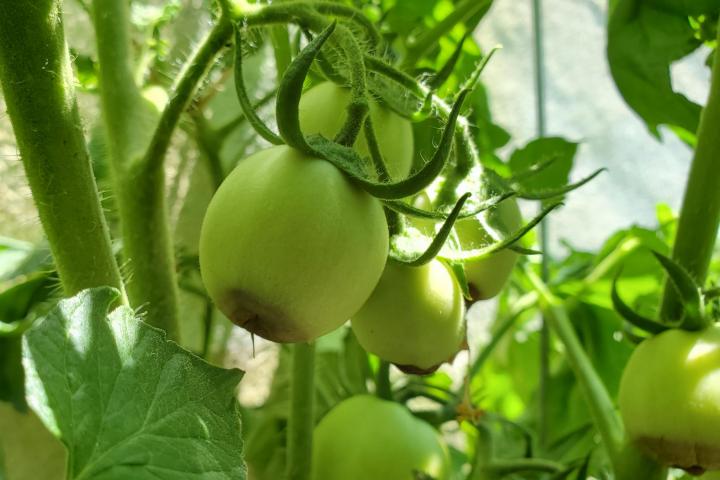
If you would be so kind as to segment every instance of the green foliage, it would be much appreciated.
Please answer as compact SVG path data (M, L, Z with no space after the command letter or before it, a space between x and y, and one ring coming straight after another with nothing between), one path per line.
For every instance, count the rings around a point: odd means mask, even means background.
M242 450L239 414L234 394L242 373L213 367L167 340L162 332L143 323L125 306L108 313L109 306L117 300L117 292L107 288L83 291L73 298L63 301L25 334L23 360L26 369L28 402L51 432L61 439L69 451L68 478L208 478L206 472L213 471L212 478L245 479L245 467L239 454Z
M670 65L697 49L703 42L697 38L688 16L703 13L716 13L719 8L716 2L676 2L662 1L646 2L638 0L614 0L610 6L607 53L611 71L617 86L627 103L643 119L652 135L659 136L659 125L668 125L687 143L694 145L701 107L673 90L670 74Z

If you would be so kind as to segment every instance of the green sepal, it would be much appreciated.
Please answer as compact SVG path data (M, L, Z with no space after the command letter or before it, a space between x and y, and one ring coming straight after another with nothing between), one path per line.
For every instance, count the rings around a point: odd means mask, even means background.
M450 212L436 211L430 211L414 207L402 201L392 200L385 200L383 203L389 208L399 213L409 216L432 220L445 220L450 214ZM480 203L471 211L459 214L458 219L463 219L473 217L497 205L503 201L515 195L515 192L508 191L487 199Z
M470 292L465 272L464 263L455 261L446 260L445 263L449 266L453 273L460 287L463 296L466 301L471 302L472 300L472 296Z
M607 169L603 168L600 168L588 176L575 183L568 184L559 188L536 191L528 191L515 187L518 198L529 200L545 200L555 198L566 194L581 187L591 181L601 173Z
M499 46L495 46L490 50L486 56L482 58L470 76L462 86L461 89L473 90L475 86L479 80L480 76L489 62L493 56L500 48Z
M436 234L431 243L422 254L415 256L402 252L391 250L389 254L389 258L396 262L409 266L420 266L430 262L434 258L438 255L452 231L454 225L465 202L472 195L469 193L464 193L458 200L450 214Z
M366 141L374 167L378 175L379 181L387 183L392 181L378 144L374 128L369 114L365 119L364 126L364 132Z
M654 250L652 252L668 275L671 283L677 292L681 303L683 307L683 316L680 328L687 330L701 330L708 326L708 321L705 317L705 308L700 286L695 281L685 268L670 258Z
M237 97L246 119L260 136L269 142L274 145L280 145L284 143L282 138L273 132L256 113L253 105L248 96L244 81L242 63L243 65L242 52L243 40L240 25L235 24L235 47L234 70L234 80Z
M644 331L655 335L671 328L670 326L662 324L652 319L643 316L634 311L631 307L624 302L620 296L617 286L618 280L623 270L619 270L613 280L611 292L611 298L615 311L626 321L630 324Z
M543 220L550 212L563 205L562 201L545 206L541 212L522 227L501 240L482 248L459 252L453 252L447 255L443 255L442 258L467 262L480 260L487 257L492 254L499 251L510 247Z
M455 49L450 57L437 73L431 77L427 84L428 86L433 92L438 90L448 79L454 70L461 55L465 42L472 32L466 32L458 43Z
M307 45L293 60L286 70L280 81L277 95L276 118L280 135L288 145L309 155L317 156L318 154L314 148L309 145L300 127L299 116L299 104L305 79L314 60L321 48L335 29L338 22L334 21Z
M348 81L343 75L338 72L324 53L320 50L318 51L315 59L317 64L320 68L320 71L327 80L340 85L346 85ZM302 30L305 37L310 42L315 38L308 29L304 28Z
M440 143L432 158L419 170L405 179L392 183L378 183L367 178L357 167L361 162L358 155L351 149L330 141L319 135L311 136L306 140L303 136L302 140L312 154L319 155L329 161L342 170L370 194L380 199L398 199L410 196L418 193L432 183L445 166L451 150L456 121L464 100L469 91L464 89L458 96L442 134Z

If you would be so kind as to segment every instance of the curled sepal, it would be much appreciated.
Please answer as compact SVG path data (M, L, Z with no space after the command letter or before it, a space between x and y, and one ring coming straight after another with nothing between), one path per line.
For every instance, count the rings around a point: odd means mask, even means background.
M431 243L423 253L416 256L403 252L391 250L389 257L396 262L411 266L419 266L430 262L439 253L448 237L452 231L453 226L458 217L461 210L466 200L470 197L470 193L466 193L459 198L453 209L433 239Z
M607 169L604 168L600 168L588 176L575 183L568 184L559 188L536 191L528 191L515 187L518 198L530 200L545 200L561 196L579 188L591 181L601 173Z
M473 72L467 80L462 86L462 89L472 90L477 83L483 71L493 56L501 47L499 46L495 46L488 53L478 64L475 68Z
M317 155L317 153L308 143L300 128L299 115L299 103L302 92L304 81L315 57L334 30L337 24L335 20L309 43L293 60L286 70L279 84L277 98L276 119L281 137L288 145L309 155Z
M431 77L427 83L428 87L433 91L438 90L447 80L453 72L462 53L464 44L468 37L473 32L469 31L461 38L451 56L436 74Z
M464 299L468 302L472 301L472 295L471 295L465 272L464 263L455 261L445 261L452 271L461 289Z
M447 255L443 255L444 258L461 261L475 261L483 259L496 252L511 247L513 243L521 239L527 233L531 230L545 218L550 212L563 205L562 201L545 206L541 212L522 227L501 240L482 248L458 252L452 252Z
M263 121L257 114L253 105L248 96L244 81L242 63L243 65L242 50L243 42L240 25L235 25L235 48L234 71L235 86L237 97L246 119L260 136L269 142L274 145L280 145L284 143L282 138L273 132Z
M456 122L464 100L469 91L464 89L459 94L450 114L439 144L432 158L419 170L407 178L394 183L378 183L369 179L355 168L348 168L349 164L358 163L350 161L353 154L357 157L352 150L327 140L319 136L312 136L306 141L303 136L303 141L315 154L319 154L342 170L357 182L361 188L377 198L386 199L399 199L416 194L432 183L445 166L451 150Z
M387 200L383 202L388 208L405 215L430 220L444 220L451 214L441 211L430 211L418 208L401 201L393 200ZM508 191L501 194L489 198L478 204L473 210L459 214L458 219L470 218L497 205L508 198L512 197L516 193Z
M703 291L703 296L705 301L712 300L713 300L720 297L720 287L712 287L714 288L710 288Z
M433 96L434 94L431 90L426 96L419 110L412 112L410 116L410 120L415 123L421 122L429 118L433 111Z
M678 294L683 307L684 314L680 327L686 330L701 330L707 326L708 322L704 314L705 309L701 289L689 273L679 264L668 257L656 251L651 251L666 272L671 282Z
M614 309L622 318L632 325L642 330L655 335L667 330L671 328L652 319L643 316L634 311L631 307L624 302L620 296L618 290L617 285L621 272L620 270L615 277L612 284L611 297Z
M522 247L518 245L509 245L508 249L522 255L540 255L544 252L541 251Z
M366 141L371 158L379 179L382 182L388 182L392 181L385 162L380 151L373 125L372 124L371 117L369 115L365 118L364 127L364 132Z
M318 51L315 59L318 66L319 66L323 76L334 83L341 85L347 84L348 80L342 75L338 71L332 64L325 54L321 50ZM310 43L314 37L310 31L306 29L303 29L303 34Z

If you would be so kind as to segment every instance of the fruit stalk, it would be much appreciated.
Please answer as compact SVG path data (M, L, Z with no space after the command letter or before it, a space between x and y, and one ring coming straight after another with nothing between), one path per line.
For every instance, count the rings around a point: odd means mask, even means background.
M717 236L720 219L720 176L717 172L720 167L720 136L717 131L720 120L720 55L716 50L713 63L710 91L707 103L702 112L697 134L697 144L687 181L673 252L673 259L686 268L701 286L705 281ZM677 319L681 310L679 298L671 284L666 281L662 302L661 319ZM718 34L720 40L720 28Z
M314 423L314 366L315 348L313 343L297 343L292 348L292 371L290 392L291 398L291 406L287 429L287 457L286 480L308 480L311 474L312 442Z
M73 85L74 81L62 24L61 0L17 0L12 2L0 2L0 82L22 160L43 227L49 241L65 294L70 295L89 287L107 285L123 290L122 280L111 247L109 232L103 215L84 137Z

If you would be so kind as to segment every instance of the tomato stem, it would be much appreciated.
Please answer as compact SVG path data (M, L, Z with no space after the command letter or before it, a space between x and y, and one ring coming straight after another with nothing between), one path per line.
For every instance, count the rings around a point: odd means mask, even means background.
M109 232L104 218L84 136L73 85L73 76L62 24L61 0L18 0L11 2L0 2L0 82L22 161L39 214L65 293L71 295L85 288L107 285L123 290L122 280L111 247Z
M624 431L618 415L608 392L582 346L574 330L571 322L561 301L551 293L546 285L531 268L526 266L523 271L538 293L542 312L544 317L565 347L567 360L574 372L580 388L584 395L592 416L615 470L618 470L618 460L623 440Z
M312 442L314 423L314 368L315 348L313 343L299 343L292 346L292 371L290 391L291 401L290 414L287 429L287 453L286 480L309 480L311 472L312 450Z
M390 363L384 360L380 360L376 380L376 393L378 397L387 400L392 400L392 391L389 376L390 367Z
M720 219L720 177L718 173L720 154L720 136L717 131L720 120L720 54L715 50L710 91L707 103L701 114L697 135L697 144L687 180L672 257L689 272L698 284L704 285L717 236ZM661 309L661 319L670 320L679 318L682 307L680 299L670 281L666 280ZM720 28L718 34L720 40Z

